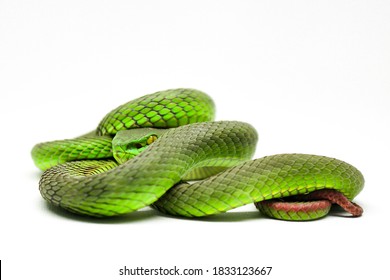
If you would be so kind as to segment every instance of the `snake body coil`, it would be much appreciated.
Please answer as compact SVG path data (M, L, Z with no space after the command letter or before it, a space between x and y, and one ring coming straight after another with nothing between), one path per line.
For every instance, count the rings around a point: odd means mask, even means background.
M140 98L119 107L104 118L95 133L73 140L57 141L35 145L32 152L34 160L39 167L45 170L40 181L40 192L47 201L75 213L92 216L113 216L132 212L149 205L165 213L190 217L199 217L223 212L252 202L266 214L283 219L314 219L325 215L328 210L313 209L307 211L302 208L293 211L274 208L260 202L278 199L287 200L290 196L304 195L325 190L335 191L334 196L327 194L328 200L342 204L339 194L346 200L347 210L357 216L362 213L353 211L361 208L350 202L363 188L364 182L362 174L353 166L339 160L322 156L299 154L283 154L250 160L254 153L257 140L257 132L250 124L234 121L212 122L214 104L206 94L195 90L179 89L160 92ZM170 128L145 150L137 156L120 165L112 159L111 139L120 130L136 129L140 127L166 127ZM209 177L194 183L185 183L182 179L197 179ZM82 154L81 159L89 160L75 161L75 154ZM98 149L91 144L97 142L103 147ZM95 160L91 160L93 154L98 154ZM318 200L321 196L311 198Z

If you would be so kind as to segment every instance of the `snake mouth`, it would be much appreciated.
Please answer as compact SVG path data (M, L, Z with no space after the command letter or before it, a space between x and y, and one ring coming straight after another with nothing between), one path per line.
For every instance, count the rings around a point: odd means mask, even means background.
M122 164L135 157L141 153L143 151L135 150L129 150L115 149L113 153L113 155L116 161L120 164Z

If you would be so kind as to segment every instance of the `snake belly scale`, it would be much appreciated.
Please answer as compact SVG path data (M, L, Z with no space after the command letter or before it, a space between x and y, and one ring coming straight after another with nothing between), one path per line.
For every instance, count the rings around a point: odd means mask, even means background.
M306 215L296 214L281 210L272 210L272 206L262 205L262 201L283 200L292 197L307 196L314 192L333 191L344 198L351 208L362 209L350 201L363 189L364 179L360 171L346 162L323 156L300 154L281 154L251 160L255 151L258 136L256 130L249 124L237 121L212 121L214 117L214 103L208 95L194 89L173 89L152 94L136 99L121 106L106 115L95 131L79 138L38 144L32 150L33 159L37 166L44 170L39 185L41 194L48 202L78 214L98 217L119 215L134 212L146 206L151 206L165 213L190 217L200 217L224 212L252 202L267 215L281 219L300 220L316 219L325 215L327 211L315 210ZM113 159L111 141L119 131L137 129L143 127L169 128L161 136L148 138L147 144L137 144L145 150L120 165ZM204 179L193 183L183 182L183 179ZM92 144L97 141L102 147L98 149ZM347 210L357 217L362 211L355 212ZM79 141L76 145L73 141ZM338 198L331 202L337 202Z

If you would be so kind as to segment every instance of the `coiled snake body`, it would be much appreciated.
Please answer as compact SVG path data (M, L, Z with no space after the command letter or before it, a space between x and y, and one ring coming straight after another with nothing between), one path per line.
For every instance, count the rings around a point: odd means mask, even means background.
M165 213L190 217L199 217L220 213L250 203L255 203L257 208L271 217L290 220L305 220L316 219L327 214L332 203L337 203L355 216L362 215L362 209L350 201L363 189L364 181L361 172L348 163L330 157L302 154L280 154L252 160L257 141L257 132L250 124L236 121L214 121L214 104L208 95L194 89L173 89L144 96L123 105L109 113L101 122L96 131L74 139L37 144L31 152L36 165L44 171L39 184L41 195L50 203L79 214L99 217L126 214L149 205ZM146 129L144 133L141 127L152 127L161 129ZM198 180L189 184L184 180ZM139 134L131 140L132 134ZM297 199L301 202L287 202Z

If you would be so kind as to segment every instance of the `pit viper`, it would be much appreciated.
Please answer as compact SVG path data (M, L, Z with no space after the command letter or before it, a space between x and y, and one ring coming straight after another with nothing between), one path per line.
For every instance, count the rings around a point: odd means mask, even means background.
M224 212L252 202L264 214L277 219L290 220L309 220L321 218L329 212L331 204L337 203L354 216L362 216L363 209L351 201L363 189L364 181L362 173L355 167L341 160L324 156L304 154L278 154L252 160L259 135L252 125L238 121L214 121L215 105L210 96L198 90L180 88L162 91L140 97L118 107L105 116L95 130L77 138L41 143L34 146L31 152L35 165L44 171L39 182L39 189L43 198L52 204L78 214L99 217L123 215L150 206L166 214L190 217L202 217Z

